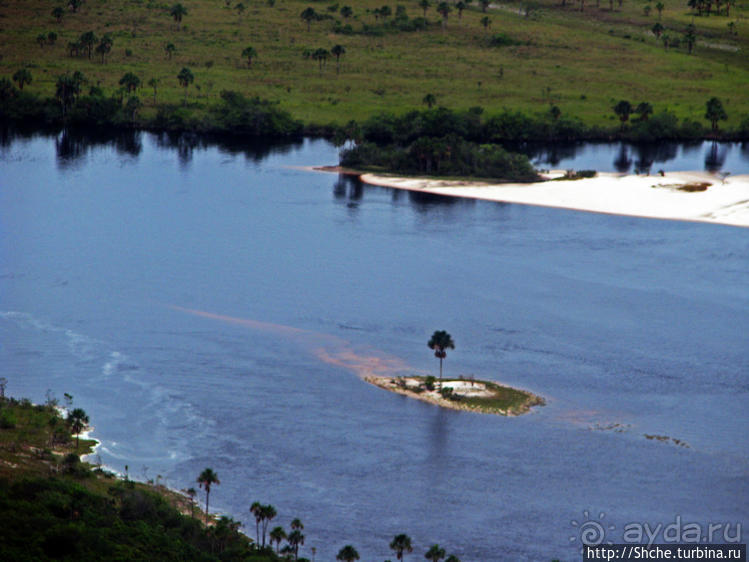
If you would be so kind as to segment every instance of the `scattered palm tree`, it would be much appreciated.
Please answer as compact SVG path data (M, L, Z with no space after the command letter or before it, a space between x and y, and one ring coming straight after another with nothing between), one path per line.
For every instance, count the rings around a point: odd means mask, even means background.
M300 15L301 19L307 23L307 30L310 31L311 22L318 19L318 15L315 10L311 7L307 7L306 9L302 11Z
M620 100L614 107L614 111L620 120L623 129L625 123L628 119L633 110L632 106L629 101L625 100Z
M119 81L119 85L124 87L127 93L133 92L140 86L141 82L140 78L132 72L128 72L123 75Z
M147 85L153 88L153 100L154 106L156 103L157 88L160 81L156 78L152 78L148 81Z
M88 58L91 59L92 52L94 44L99 40L93 31L88 31L81 34L79 39L79 43L86 49L88 54Z
M452 554L446 558L445 562L461 562L459 558L456 555Z
M340 12L341 16L345 19L347 19L353 16L353 9L349 6L343 6L340 10Z
M178 30L182 20L184 16L188 14L187 10L181 3L177 3L172 6L169 12L177 24Z
M339 71L340 57L346 53L346 49L340 44L336 44L331 50L332 55L336 57L336 72L338 75Z
M413 550L411 542L411 538L405 534L400 534L394 537L389 546L391 550L395 552L397 560L402 561L405 552L411 553Z
M46 37L48 45L53 45L55 44L58 37L57 33L53 31L49 31L51 32L48 32Z
M56 19L57 23L61 23L62 20L65 13L64 9L62 7L58 6L59 7L55 7L51 12L51 15Z
M323 65L326 63L330 53L327 49L321 48L317 48L312 54L312 58L318 61L319 65L319 70L322 74Z
M656 37L656 38L660 38L665 28L664 27L660 22L656 22L651 29L651 30Z
M47 42L47 38L45 34L43 33L37 35L36 40L40 47L40 48L44 48Z
M172 43L167 43L164 49L166 53L169 60L171 60L173 54L176 50L176 46Z
M686 32L685 30L684 40L687 44L688 54L692 54L693 49L696 42L697 35L696 34L696 29L694 25L690 23L687 27Z
M194 76L191 70L187 67L183 67L177 76L178 81L181 86L185 88L185 97L184 102L186 105L187 99L187 94L189 85L194 82Z
M291 526L292 531L288 534L287 540L296 560L298 557L299 546L304 544L305 536L302 532L304 526L299 518L292 519Z
M653 112L653 108L651 104L647 102L642 102L637 105L634 111L638 114L641 121L647 121L649 117Z
M276 544L276 553L279 554L280 544L283 540L288 539L285 530L280 526L276 526L270 531L269 536L269 541L272 547L273 542L277 543Z
M429 560L433 562L437 562L446 556L446 551L437 544L435 544L425 553L424 557Z
M248 68L251 68L252 63L252 59L257 56L257 51L251 46L247 46L242 52L242 57L247 58L248 64Z
M440 359L440 371L439 375L440 381L440 387L441 389L442 369L443 360L446 358L446 350L455 348L454 342L450 334L443 330L438 330L433 333L428 343L428 347L435 351L434 356Z
M206 498L205 521L208 522L209 512L209 501L210 489L213 484L220 485L220 481L218 478L216 473L210 468L206 468L201 472L196 481L199 483L200 488L204 488L206 492Z
M13 81L17 83L19 90L23 90L24 85L32 83L32 75L30 71L26 68L21 68L14 73L12 77Z
M420 0L418 5L423 11L423 17L426 18L427 9L431 6L431 3L427 0Z
M438 4L437 10L442 16L443 20L442 25L443 23L443 29L446 28L447 23L449 15L452 9L448 3L443 1Z
M73 13L76 13L78 9L81 5L83 2L83 0L68 0L68 5Z
M263 518L262 509L262 504L256 500L250 507L250 511L256 519L256 544L259 545L260 543L260 524Z
M76 408L68 415L67 420L70 425L71 430L76 437L76 451L78 451L80 433L88 426L89 418L85 411L80 408Z
M191 487L184 491L188 496L190 498L191 516L194 519L195 498L197 494L197 491L192 487Z
M662 2L658 2L655 6L656 10L657 10L659 19L661 19L662 15L662 12L665 7L663 3Z
M711 121L712 131L718 131L718 120L727 120L727 114L720 99L716 97L712 97L706 104L706 111L705 118Z
M426 104L430 110L436 103L436 97L431 93L427 93L422 100L422 103Z
M266 547L265 546L266 536L267 532L267 528L270 522L277 514L277 512L273 505L268 504L261 507L262 521L261 519L262 531L262 548Z
M488 8L490 4L490 0L479 0L479 4L483 13L486 13L487 9Z
M101 39L95 50L97 54L101 55L101 63L104 64L106 55L111 51L113 44L113 40L110 34L105 34Z
M339 551L336 557L336 560L346 562L352 562L361 558L355 548L351 545L346 545Z

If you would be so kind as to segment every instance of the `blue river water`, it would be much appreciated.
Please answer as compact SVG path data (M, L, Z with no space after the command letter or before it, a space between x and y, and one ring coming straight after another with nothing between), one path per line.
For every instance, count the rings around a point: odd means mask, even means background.
M715 542L747 541L749 509L749 230L726 226L622 217L516 205L417 196L300 168L337 162L336 150L323 140L273 147L136 133L101 143L68 135L5 137L0 148L0 363L11 394L43 402L48 390L58 397L67 391L92 418L101 461L112 469L182 489L193 486L200 470L212 466L222 482L211 493L211 507L244 522L247 534L254 536L251 502L273 503L279 513L271 527L298 517L305 523L304 557L330 561L344 544L354 544L364 561L392 558L387 543L403 531L413 538L416 560L435 542L465 561L579 559L581 534L594 530L606 541L623 542L624 530L697 524L704 536L712 522ZM377 389L359 379L364 371L435 373L438 365L425 343L436 328L449 331L457 343L445 361L446 375L475 375L531 390L547 398L547 405L517 419L444 410ZM738 174L746 164L739 145L728 145L723 168ZM681 167L704 169L704 148ZM568 167L594 167L578 160Z

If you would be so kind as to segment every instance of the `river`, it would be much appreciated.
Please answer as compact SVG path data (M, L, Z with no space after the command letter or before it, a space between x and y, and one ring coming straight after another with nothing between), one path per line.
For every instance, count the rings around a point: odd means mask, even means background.
M393 558L387 543L403 531L413 538L416 560L436 541L465 561L578 559L582 531L593 529L615 544L632 525L722 524L712 542L747 541L749 476L749 231L740 228L421 196L361 184L351 179L299 168L337 162L336 150L325 140L272 147L135 133L109 140L61 135L4 136L0 152L0 358L9 393L42 402L48 390L59 398L68 391L93 420L101 462L115 470L181 488L191 487L202 468L213 467L222 482L211 492L211 507L244 522L250 537L256 532L249 506L255 500L277 507L276 524L286 527L295 516L305 523L304 556L330 561L344 544L354 544L364 560ZM358 378L364 371L436 373L439 364L425 343L437 328L449 331L457 344L445 361L446 374L494 379L545 396L547 405L517 419L450 411L381 391Z

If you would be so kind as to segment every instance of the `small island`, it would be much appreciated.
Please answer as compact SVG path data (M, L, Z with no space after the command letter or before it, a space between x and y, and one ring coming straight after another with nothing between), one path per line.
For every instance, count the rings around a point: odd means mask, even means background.
M409 376L393 377L369 375L364 377L365 381L389 391L451 409L508 416L515 416L530 412L531 407L545 405L544 399L527 391L511 388L494 382L469 378L445 379L440 383L432 376Z

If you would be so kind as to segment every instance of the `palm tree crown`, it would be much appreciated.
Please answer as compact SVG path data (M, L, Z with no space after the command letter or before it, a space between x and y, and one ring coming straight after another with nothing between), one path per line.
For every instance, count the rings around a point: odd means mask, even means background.
M442 377L442 363L446 355L446 349L455 349L455 344L450 334L443 330L438 330L433 333L428 343L428 347L435 351L434 355L440 359L440 382Z

